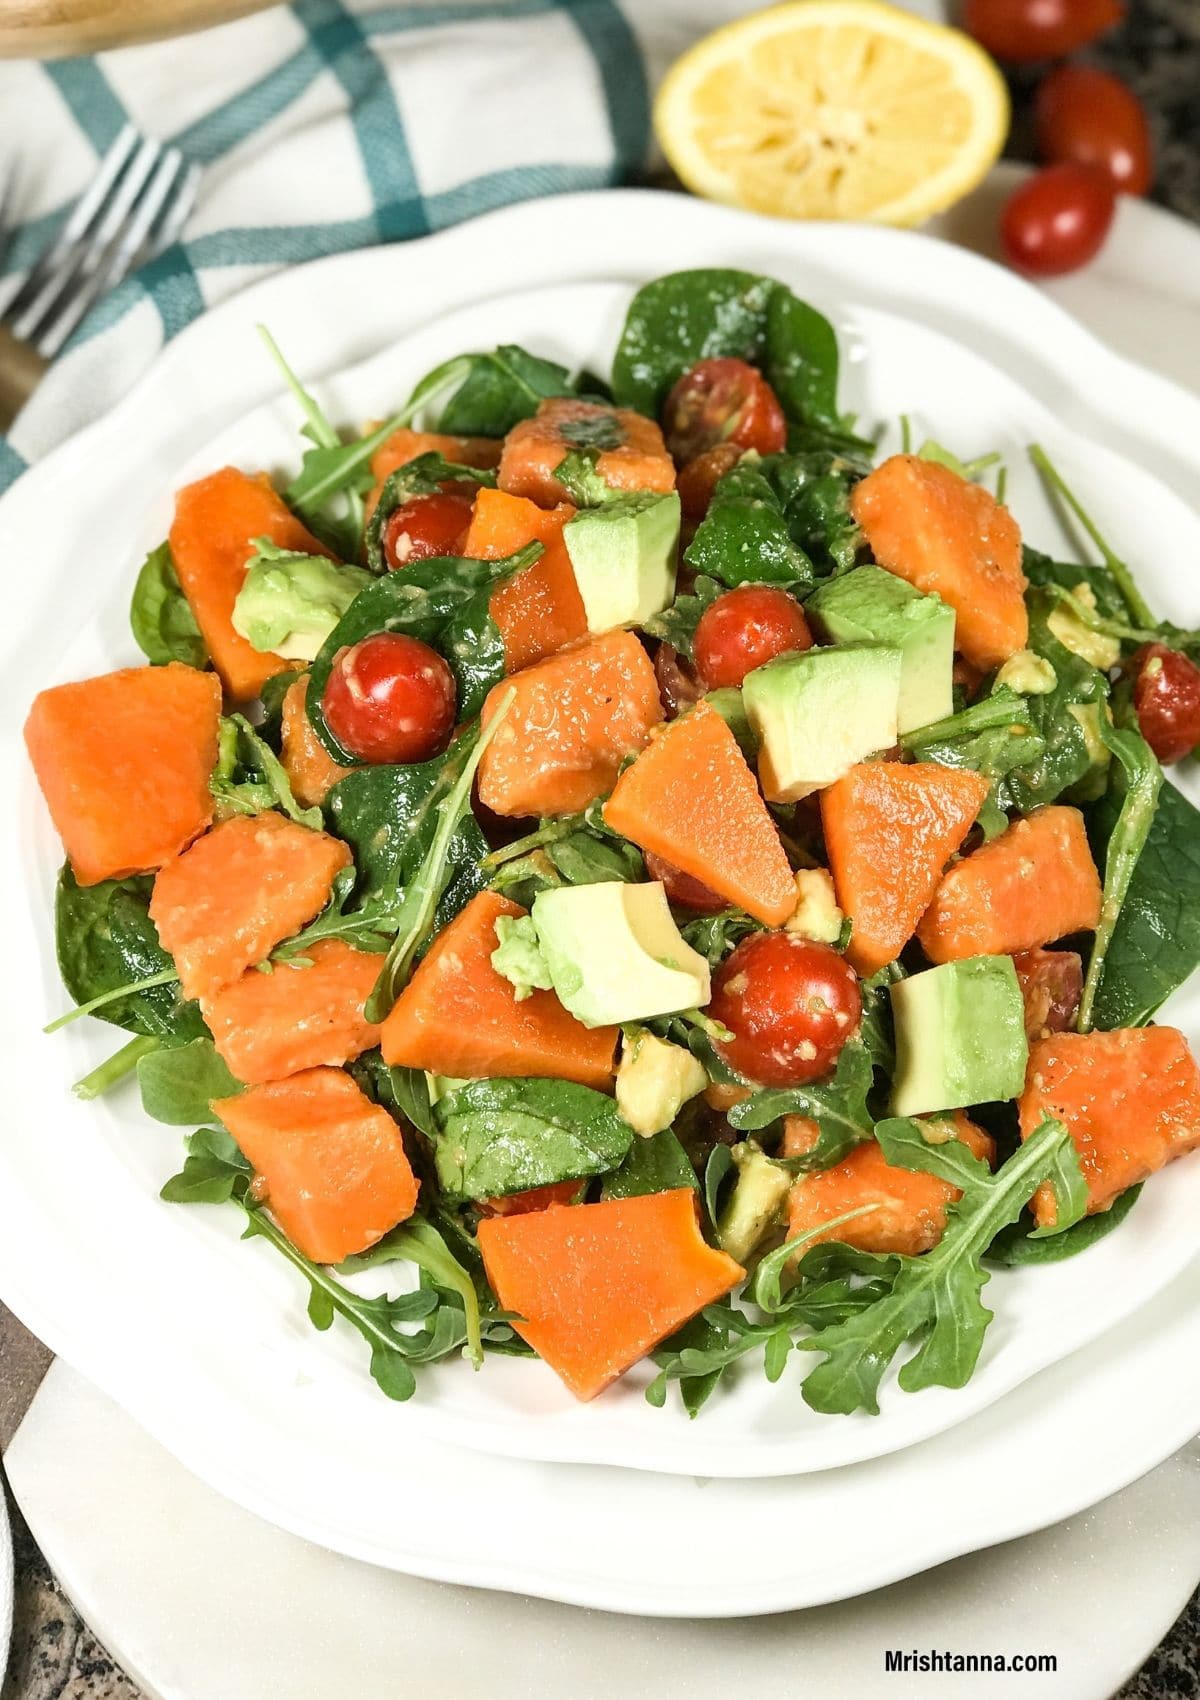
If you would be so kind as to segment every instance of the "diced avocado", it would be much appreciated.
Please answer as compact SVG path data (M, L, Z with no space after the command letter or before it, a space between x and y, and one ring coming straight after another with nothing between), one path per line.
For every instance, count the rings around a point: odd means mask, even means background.
M622 497L595 508L581 510L564 526L563 537L583 603L589 632L601 633L616 627L639 625L669 605L674 596L681 513L678 493L657 494L646 492Z
M836 781L856 763L895 744L898 734L897 710L902 666L901 650L892 646L856 644L785 654L748 674L742 687L748 718L761 743L758 772L768 801L794 802Z
M765 1236L775 1227L790 1189L791 1178L788 1172L765 1156L758 1146L751 1141L732 1146L731 1155L738 1171L731 1195L718 1221L717 1235L721 1248L742 1265Z
M896 1063L891 1109L898 1116L918 1115L1018 1097L1023 1090L1028 1053L1024 1022L1024 1004L1011 956L978 956L946 963L894 983L889 987L895 1023Z
M1067 712L1079 725L1091 765L1069 790L1072 801L1083 802L1093 801L1105 793L1108 782L1108 771L1112 758L1111 753L1100 732L1100 716L1102 712L1110 719L1107 706L1092 702L1067 704Z
M711 995L709 962L685 942L672 918L662 882L628 883L613 881L579 886L563 886L539 893L533 901L532 914L555 992L565 1007L587 1026L619 1024L704 1006Z
M1005 661L996 676L993 689L1005 686L1024 696L1050 694L1057 686L1057 675L1052 664L1033 650L1026 648L1016 652Z
M548 969L541 951L535 926L531 917L526 915L515 917L501 915L495 921L495 931L498 943L490 958L492 967L513 985L516 1001L520 1002L530 997L534 989L551 989L552 983Z
M838 904L833 879L825 868L800 869L796 872L797 906L785 924L785 931L820 942L834 944L840 937L845 917Z
M672 1124L684 1103L705 1090L709 1080L704 1067L688 1050L663 1040L645 1029L624 1040L615 1086L616 1105L621 1115L639 1136L648 1138Z
M321 557L283 550L261 538L233 606L232 621L235 630L258 651L275 653L290 660L314 661L325 641L361 590L373 582L371 573Z
M1095 631L1089 626L1065 603L1058 603L1049 614L1046 623L1051 632L1063 646L1102 671L1107 671L1118 664L1121 651L1120 641L1111 635ZM1077 602L1095 613L1097 606L1094 590L1090 584L1082 582L1073 588L1072 594Z
M759 745L747 715L742 691L735 687L724 687L708 693L704 699L725 721L748 761L753 762L757 757Z
M899 577L874 565L865 565L823 582L805 604L820 633L833 643L873 642L897 647L903 655L897 727L902 735L953 713L952 677L954 657L955 611L936 595L920 593Z
M433 1105L469 1082L464 1079L437 1075L425 1071L425 1078L430 1105Z

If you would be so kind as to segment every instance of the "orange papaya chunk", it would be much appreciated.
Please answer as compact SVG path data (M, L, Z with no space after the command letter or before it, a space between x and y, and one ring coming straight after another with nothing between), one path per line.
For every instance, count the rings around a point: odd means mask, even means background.
M1015 823L950 868L943 876L916 933L929 959L936 964L981 954L1015 954L1097 926L1102 898L1101 885L1078 809L1052 804Z
M312 920L329 900L335 875L352 860L347 845L323 833L297 825L275 812L239 817L221 823L162 867L155 881L149 909L163 946L173 956L185 997L205 1001L269 956L274 947Z
M504 559L534 540L543 544L544 552L536 562L500 583L490 596L489 609L504 641L506 671L514 674L587 635L586 615L563 537L563 527L576 511L567 503L546 511L524 498L484 488L476 496L470 528L463 549L465 556L482 559Z
M1028 1138L1047 1117L1062 1121L1076 1148L1088 1188L1088 1214L1105 1211L1120 1193L1200 1145L1200 1071L1183 1035L1173 1028L1159 1026L1088 1033L1056 1032L1031 1044L1025 1089L1019 1104L1021 1138ZM1034 1196L1033 1211L1040 1226L1053 1226L1058 1214L1052 1187L1044 1183Z
M216 761L221 695L217 676L174 662L165 666L132 668L44 690L35 699L23 730L29 756L78 883L82 885L158 868L189 844L212 820L213 804L208 782Z
M342 1065L379 1043L379 1028L365 1019L364 1008L384 961L382 954L358 951L338 938L318 940L306 952L306 967L280 963L270 973L251 969L205 1002L202 1010L217 1050L237 1080L253 1085L279 1080L309 1068Z
M1012 516L989 492L942 465L909 453L891 456L857 485L851 495L851 513L862 529L877 564L926 593L936 593L956 611L956 645L967 661L986 672L1025 646L1029 634L1019 528Z
M214 1103L213 1107L266 1187L266 1204L293 1245L315 1263L333 1264L367 1249L414 1212L419 1190L397 1125L385 1110L371 1102L344 1071L320 1066Z
M683 1188L672 1191L481 1220L478 1233L487 1276L503 1308L522 1319L513 1326L582 1402L595 1397L697 1312L730 1291L743 1278L744 1270L726 1254L707 1245L700 1232L694 1190Z
M478 766L478 791L483 804L502 816L555 815L580 811L611 789L623 759L644 747L663 714L653 667L639 640L630 632L616 629L573 646L526 669L493 688L484 705L482 723L486 726L509 691L516 695Z
M657 423L635 412L570 398L543 399L535 416L515 425L505 440L498 476L499 489L549 507L567 500L567 492L553 475L568 453L580 446L580 437L591 441L599 450L595 470L610 488L627 491L671 491L675 486L675 469Z
M336 763L322 745L307 715L306 700L308 676L305 672L290 685L283 699L281 725L281 759L295 798L304 807L320 806L331 788L353 770Z
M818 1230L805 1244L803 1251L824 1240L835 1240L866 1251L918 1255L938 1244L945 1227L947 1205L961 1197L959 1190L933 1174L889 1165L877 1140L869 1139L856 1146L842 1161L828 1168L800 1176L790 1191L788 1213L788 1238ZM994 1141L959 1110L946 1117L926 1118L943 1136L961 1139L974 1155L990 1162L994 1155ZM866 1203L876 1206L870 1213L835 1228L821 1226ZM812 1143L794 1149L795 1140L786 1154L797 1155Z
M753 774L725 720L703 700L685 715L663 726L619 779L603 811L607 825L643 849L663 858L769 926L780 926L796 908L796 883L775 826Z
M520 1001L512 984L492 967L491 957L498 944L495 921L502 916L517 918L526 912L494 891L477 894L434 941L384 1022L380 1039L384 1060L391 1066L405 1066L459 1078L538 1077L558 1078L601 1089L611 1084L617 1033L614 1027L588 1029L566 1010L552 991L536 989Z
M370 518L388 477L402 466L426 453L437 453L452 464L481 469L492 469L498 465L502 444L499 439L482 437L462 437L402 427L393 432L371 456L370 469L374 483L365 500L365 517Z
M858 764L820 794L822 824L839 906L854 924L846 955L861 975L868 976L896 958L915 931L934 894L946 864L965 839L989 790L988 779L972 771L951 769L934 763L875 762Z
M329 553L282 501L265 474L253 476L228 466L178 491L169 544L179 581L229 696L237 703L254 699L270 677L292 665L277 655L258 652L232 626L233 609L258 537L266 537L285 549L324 556Z

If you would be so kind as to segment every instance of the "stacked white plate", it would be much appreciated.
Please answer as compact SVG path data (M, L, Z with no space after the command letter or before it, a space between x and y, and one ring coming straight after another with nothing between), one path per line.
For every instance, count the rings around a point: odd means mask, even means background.
M252 330L263 320L336 419L358 421L386 413L435 362L461 350L515 340L572 366L607 367L632 290L649 277L691 265L735 265L781 277L835 320L843 352L843 402L894 446L899 415L968 457L999 449L1009 468L1008 498L1032 543L1065 547L1024 451L1040 440L1166 615L1195 624L1200 522L1187 504L1200 486L1200 401L1110 352L1045 296L978 258L924 236L862 228L780 225L681 198L625 192L531 203L421 242L318 262L248 291L183 333L120 408L35 469L0 503L0 552L37 569L8 574L0 690L0 777L10 804L0 830L0 870L8 897L0 1040L9 1098L0 1139L0 1294L33 1329L204 1481L260 1516L317 1544L396 1570L646 1615L700 1617L765 1613L843 1598L1059 1519L1128 1483L1200 1430L1195 1224L1200 1214L1200 1163L1185 1160L1151 1183L1127 1223L1084 1257L1046 1269L996 1273L985 1294L995 1315L978 1373L965 1390L904 1395L888 1383L881 1417L818 1417L801 1402L796 1367L773 1389L752 1365L694 1421L647 1406L636 1374L590 1407L575 1406L544 1365L499 1359L476 1377L456 1363L427 1373L415 1401L396 1407L372 1388L354 1338L309 1329L297 1284L263 1244L240 1244L236 1211L161 1205L157 1189L180 1161L176 1135L145 1121L132 1094L81 1106L67 1088L111 1046L112 1033L84 1022L51 1039L39 1029L63 1005L51 948L51 895L57 850L22 755L19 726L37 687L135 659L124 616L135 563L164 535L176 486L224 462L286 468L297 459L296 421ZM1200 1038L1200 999L1183 993L1168 1015Z

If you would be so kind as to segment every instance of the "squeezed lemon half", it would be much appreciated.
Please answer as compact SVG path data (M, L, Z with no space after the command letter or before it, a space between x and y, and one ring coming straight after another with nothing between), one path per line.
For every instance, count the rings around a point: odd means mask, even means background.
M964 33L927 22L881 0L792 0L733 22L706 37L674 64L663 83L655 105L654 123L664 154L683 182L697 194L771 215L794 218L862 220L910 226L942 210L974 188L999 156L1011 116L1007 90L995 63Z

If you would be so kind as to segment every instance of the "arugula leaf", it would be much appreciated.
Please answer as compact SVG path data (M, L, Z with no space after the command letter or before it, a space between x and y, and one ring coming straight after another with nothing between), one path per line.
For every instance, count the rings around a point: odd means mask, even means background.
M186 1203L237 1203L247 1216L243 1238L262 1237L302 1275L309 1285L308 1317L316 1329L327 1329L338 1314L356 1329L371 1348L370 1374L388 1397L402 1401L412 1396L417 1386L412 1366L435 1361L460 1349L469 1337L462 1303L441 1304L437 1289L422 1287L393 1299L383 1296L366 1299L343 1284L330 1270L309 1260L288 1239L250 1193L250 1169L230 1136L223 1129L203 1128L188 1139L184 1169L165 1184L160 1195L167 1201ZM417 1261L417 1252L438 1262L441 1280L452 1278L444 1260L436 1260L436 1249L414 1227L404 1254Z
M674 1131L668 1127L649 1137L635 1137L619 1167L605 1176L601 1186L602 1200L645 1195L687 1187L700 1190L694 1167Z
M761 1088L726 1112L729 1123L740 1131L753 1132L768 1128L788 1114L797 1114L816 1120L821 1134L811 1150L801 1157L786 1159L786 1166L797 1171L823 1169L842 1159L854 1146L873 1135L874 1123L866 1104L873 1078L872 1056L861 1040L853 1039L841 1049L833 1078L789 1088Z
M783 505L769 478L752 457L746 456L719 480L706 514L684 554L685 563L695 571L731 587L747 583L766 583L783 585L803 591L814 583L813 563L793 539Z
M1075 517L1099 551L1112 583L1117 587L1131 619L1139 626L1146 627L1155 625L1153 613L1137 588L1129 567L1116 555L1041 447L1035 444L1029 450L1030 457L1051 495Z
M347 1274L397 1261L413 1262L437 1289L455 1294L462 1304L468 1357L476 1369L482 1366L484 1344L478 1291L470 1274L451 1252L442 1233L427 1218L416 1216L394 1228L365 1253L346 1260L338 1267Z
M209 789L216 802L219 819L235 814L254 815L277 808L298 824L318 830L324 825L320 808L303 808L296 802L287 773L280 759L242 714L236 712L219 722L217 763L209 780Z
M860 983L863 1009L859 1035L869 1054L874 1068L881 1071L890 1078L895 1072L895 1043L890 986L905 977L905 971L898 962L886 966Z
M1103 616L1114 617L1126 614L1125 605L1119 588L1106 566L1061 562L1027 544L1022 549L1023 571L1030 584L1036 587L1073 592L1082 584L1086 584L1095 596L1098 609Z
M679 593L673 602L665 609L647 619L642 628L646 634L666 642L689 660L694 659L694 638L699 619L711 602L723 592L724 586L716 580L704 575L697 575L690 591Z
M484 871L492 876L492 887L506 890L536 874L540 887L555 883L575 885L610 882L632 883L645 878L644 860L637 848L611 830L603 818L602 799L580 813L548 819L532 832L484 858ZM531 858L544 852L544 859L533 865Z
M1063 1124L1046 1120L994 1174L959 1141L927 1145L915 1123L882 1122L876 1131L888 1162L932 1173L961 1189L962 1198L947 1207L947 1226L939 1244L921 1257L903 1257L891 1291L865 1310L800 1342L801 1349L822 1352L825 1358L804 1380L803 1396L812 1409L825 1413L878 1412L878 1389L885 1370L905 1343L918 1338L921 1344L900 1370L900 1387L909 1392L933 1385L963 1386L974 1371L991 1315L979 1297L988 1277L979 1260L1002 1227L1016 1219L1037 1185L1054 1173L1071 1143Z
M628 498L626 493L609 486L598 472L598 448L576 448L569 451L554 469L554 476L576 508L595 508ZM576 428L593 425L609 425L609 420L575 421ZM612 428L613 440L605 446L616 447L621 440L620 428L614 424Z
M208 1034L198 1005L180 1000L175 964L162 947L148 909L153 880L146 875L80 887L67 863L63 865L56 890L56 947L59 968L66 990L82 1011L94 1005L100 1018L132 1033L182 1041Z
M1027 1211L1016 1221L1000 1231L984 1253L986 1260L1003 1267L1018 1267L1056 1262L1074 1256L1099 1242L1120 1225L1140 1196L1143 1187L1141 1183L1124 1191L1106 1211L1084 1217L1069 1227L1049 1237L1039 1236L1032 1217Z
M426 849L405 888L395 912L396 932L375 987L364 1008L368 1021L383 1021L407 981L416 957L436 923L436 913L453 875L451 847L457 829L471 809L471 791L478 762L511 706L515 694L510 688L485 730L462 734L448 756L453 756L457 778L435 807L432 833Z
M696 917L683 923L680 929L681 934L690 946L706 958L711 968L716 968L737 944L753 933L764 929L760 923L739 909L731 908L712 915Z
M934 439L928 437L916 451L918 458L947 467L966 481L976 481L984 471L1000 462L1001 456L997 450L966 461Z
M1144 1025L1200 964L1200 813L1169 780L1164 778L1153 818L1108 944L1091 1012L1093 1022L1104 1029ZM1099 843L1110 841L1123 806L1120 794L1123 782L1117 782L1094 809L1091 824Z
M588 1087L552 1079L490 1079L472 1081L443 1097L434 1108L438 1128L433 1147L438 1182L447 1198L470 1199L498 1196L607 1172L622 1163L635 1136L618 1113L611 1098Z
M1005 776L1017 769L1028 770L1046 754L1046 739L1031 726L1029 701L1006 686L1001 686L958 713L903 735L900 747L919 761L932 761L948 767L974 770L991 780L991 790L980 811L980 824L989 839L1009 824L1002 805L1007 799L1003 784Z
M388 570L383 548L383 535L387 522L395 510L416 496L439 493L446 483L494 488L496 481L496 472L449 462L437 451L420 455L398 467L386 479L365 530L364 542L366 562L370 571L378 575Z
M502 438L520 421L534 415L542 399L574 395L576 391L565 367L532 355L516 345L507 344L489 353L466 354L441 364L418 383L408 405L413 415L438 391L453 387L453 392L443 407L435 428L444 433Z
M1094 937L1077 1019L1078 1031L1087 1032L1092 1025L1093 1011L1107 955L1142 852L1152 827L1164 778L1161 766L1144 738L1135 729L1117 729L1101 714L1098 724L1101 738L1116 757L1123 774L1123 797L1105 851L1103 897L1100 918Z
M153 665L164 665L176 660L200 669L209 665L208 651L190 606L180 586L169 545L164 542L148 554L136 580L130 607L130 624L135 642Z
M505 676L504 643L489 611L491 592L499 582L535 562L544 551L541 543L533 543L500 561L441 557L414 562L402 572L385 574L362 590L324 643L312 666L306 698L307 713L314 730L329 754L342 765L354 766L354 756L342 747L325 721L321 703L337 652L379 631L403 632L433 646L444 655L457 679L459 717L469 718L478 712L488 691Z
M158 1049L141 1057L136 1066L143 1110L152 1118L167 1125L194 1126L216 1121L211 1105L214 1101L239 1094L245 1088L233 1077L210 1038L198 1038L180 1046Z

